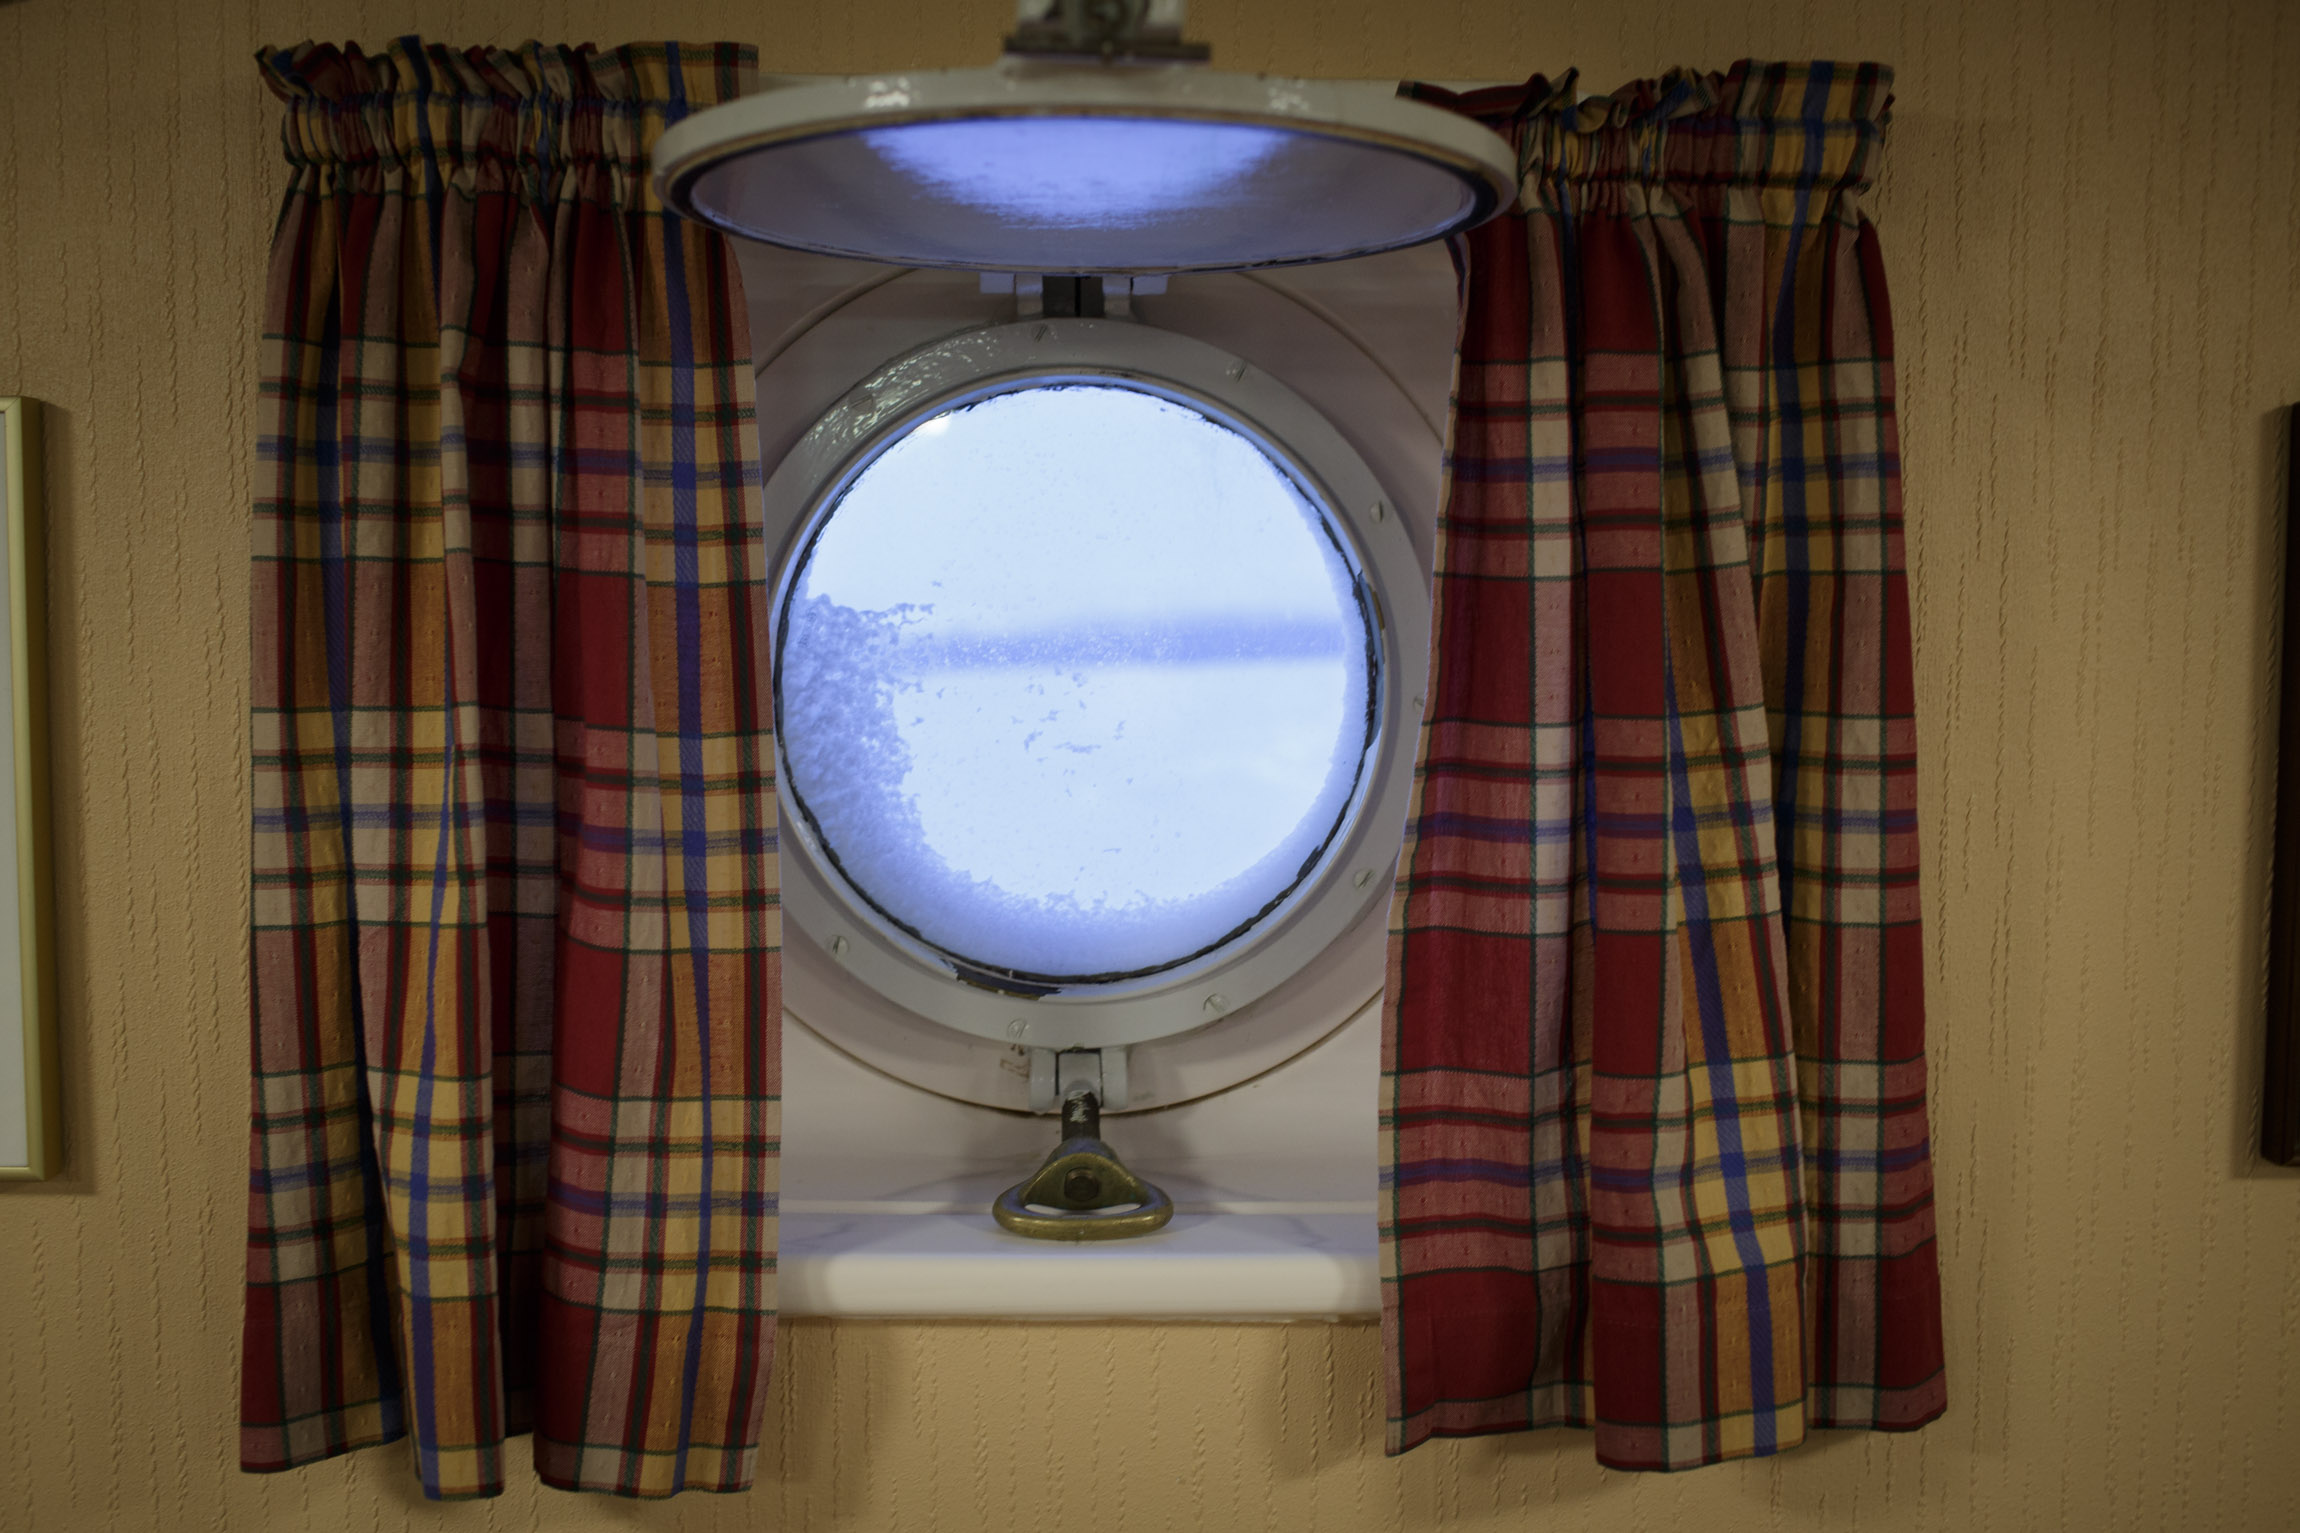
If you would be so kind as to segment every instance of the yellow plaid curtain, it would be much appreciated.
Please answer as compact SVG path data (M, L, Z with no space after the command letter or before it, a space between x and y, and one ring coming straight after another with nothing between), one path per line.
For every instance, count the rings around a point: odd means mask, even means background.
M275 1470L408 1435L427 1495L488 1496L503 1488L505 1438L532 1430L536 1470L550 1485L642 1496L749 1484L773 1333L779 1002L773 763L749 357L740 280L721 240L665 213L647 190L649 145L672 120L742 92L755 60L734 45L451 50L408 38L379 53L307 44L258 56L285 109L290 179L268 283L253 589L253 1104L242 1414L244 1466Z

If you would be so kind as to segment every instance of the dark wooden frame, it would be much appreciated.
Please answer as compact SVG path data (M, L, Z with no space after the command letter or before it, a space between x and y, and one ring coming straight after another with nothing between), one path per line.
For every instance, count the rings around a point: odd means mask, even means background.
M2300 1165L2300 405L2290 411L2287 455L2282 656L2276 814L2270 930L2266 1062L2261 1154L2280 1165Z

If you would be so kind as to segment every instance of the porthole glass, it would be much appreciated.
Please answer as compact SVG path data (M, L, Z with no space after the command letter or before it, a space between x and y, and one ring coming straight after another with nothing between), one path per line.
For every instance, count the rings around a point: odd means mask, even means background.
M895 435L816 515L784 587L776 662L787 799L851 890L885 920L966 970L1025 984L1107 983L1157 974L1227 947L1287 906L1357 809L1377 728L1375 627L1355 561L1330 515L1262 442L1225 419L1165 395L1115 382L1054 381L1005 391L920 418Z

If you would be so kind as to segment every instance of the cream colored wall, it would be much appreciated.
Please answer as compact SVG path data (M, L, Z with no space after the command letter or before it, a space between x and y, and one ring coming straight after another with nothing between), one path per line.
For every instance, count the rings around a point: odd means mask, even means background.
M0 0L0 389L49 401L56 779L71 1172L50 1186L0 1190L0 1529L678 1528L1594 1528L2288 1528L2300 1524L2300 1178L2256 1163L2278 406L2300 397L2300 5L2072 0L1447 0L1198 0L1194 22L1224 65L1329 75L1491 78L1578 63L1593 84L1744 55L1876 57L1898 66L1901 98L1878 211L1898 300L1920 688L1938 1155L1953 1408L1912 1438L1828 1437L1787 1458L1663 1479L1599 1472L1579 1434L1480 1440L1379 1457L1377 1343L1370 1326L1080 1327L800 1324L787 1327L759 1490L642 1509L519 1488L499 1503L435 1510L417 1500L398 1448L264 1480L232 1468L243 1154L246 581L254 355L265 247L281 182L273 108L247 58L258 43L422 32L450 42L736 36L793 72L987 62L1005 3L602 3Z

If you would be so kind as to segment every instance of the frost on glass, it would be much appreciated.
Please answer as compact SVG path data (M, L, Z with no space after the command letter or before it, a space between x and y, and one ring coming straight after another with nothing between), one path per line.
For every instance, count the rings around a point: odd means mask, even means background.
M1348 564L1303 494L1253 441L1193 410L1127 387L1065 384L1004 394L924 420L874 460L846 491L806 552L785 607L779 683L790 787L850 883L926 942L975 965L1053 979L1132 974L1175 964L1221 943L1295 886L1348 811L1369 739L1368 633Z

